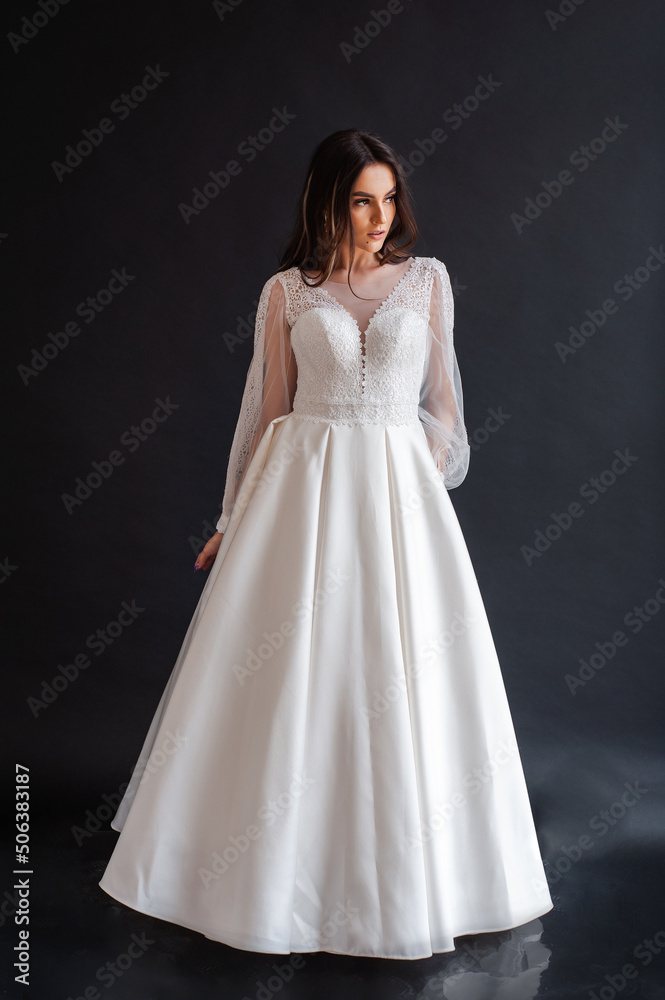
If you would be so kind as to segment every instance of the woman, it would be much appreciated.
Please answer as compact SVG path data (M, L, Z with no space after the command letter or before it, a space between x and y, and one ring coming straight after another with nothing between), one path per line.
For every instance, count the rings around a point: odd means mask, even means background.
M500 667L472 565L448 492L466 477L469 454L453 335L453 296L445 264L407 252L417 239L405 178L394 152L375 135L351 129L332 133L314 152L281 268L265 283L257 308L254 349L231 450L218 532L198 556L196 568L212 569L112 827L122 832L99 885L127 905L239 948L272 953L326 951L352 955L416 959L455 949L454 936L513 928L552 909Z

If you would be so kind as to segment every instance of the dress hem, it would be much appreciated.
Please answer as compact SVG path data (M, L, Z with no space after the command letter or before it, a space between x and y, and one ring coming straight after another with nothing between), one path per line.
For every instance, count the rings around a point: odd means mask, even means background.
M323 947L319 948L280 950L272 950L262 947L254 947L236 942L230 934L224 939L193 924L183 922L178 918L164 916L155 910L138 907L105 888L101 881L97 883L107 895L128 907L148 916L168 922L203 935L207 939L244 951L259 954L272 954L279 955L324 953L357 958L362 957L406 961L424 960L439 954L453 953L458 947L453 943L451 947L432 949L429 952L417 955L402 955L344 951ZM495 933L512 930L544 915L553 909L553 903L544 910L540 909L516 923L507 923L501 920L498 926L461 930L452 935L453 939L465 936Z

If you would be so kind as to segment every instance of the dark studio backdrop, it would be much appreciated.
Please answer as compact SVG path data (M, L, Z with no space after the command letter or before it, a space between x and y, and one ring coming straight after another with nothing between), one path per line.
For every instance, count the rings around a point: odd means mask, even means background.
M6 614L4 683L5 789L12 791L14 762L30 766L33 821L49 818L73 845L70 830L127 781L205 581L193 571L194 555L218 518L228 458L251 354L255 308L263 283L276 271L311 151L331 131L352 126L374 130L395 148L406 164L421 234L415 253L444 260L455 291L455 339L472 450L468 479L450 494L467 540L501 660L544 858L556 893L563 892L573 864L590 874L610 854L644 859L662 848L662 691L665 560L660 499L665 252L662 89L663 8L654 1L521 2L398 0L374 4L247 1L89 4L34 1L4 5L3 56L8 71L1 245L7 309L3 371L5 504L0 597ZM575 861L573 846L586 834L594 843ZM643 788L626 804L626 782Z

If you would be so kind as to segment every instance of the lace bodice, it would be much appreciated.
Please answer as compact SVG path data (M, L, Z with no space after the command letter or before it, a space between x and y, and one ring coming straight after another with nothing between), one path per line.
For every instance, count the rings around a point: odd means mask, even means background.
M296 418L344 423L422 424L434 458L448 489L460 484L468 469L469 447L463 417L461 384L453 344L453 296L447 269L437 258L414 257L390 292L379 303L362 332L358 320L335 293L335 282L314 289L305 283L298 266L273 274L264 285L257 308L254 348L229 461L219 531L225 531L245 471L267 426L277 417L292 412Z

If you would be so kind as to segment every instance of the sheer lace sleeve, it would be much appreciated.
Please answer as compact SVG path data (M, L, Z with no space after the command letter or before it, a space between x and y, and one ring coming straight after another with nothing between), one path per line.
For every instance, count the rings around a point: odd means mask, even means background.
M451 489L459 485L464 479L468 470L470 452L464 420L461 381L453 343L454 305L451 285L446 266L435 258L431 258L434 274L431 298L426 357L420 394L418 412L427 437L429 446L446 488Z
M244 476L259 443L271 421L291 411L295 392L297 374L295 358L291 349L290 330L286 316L286 294L278 272L266 282L260 295L255 322L254 351L247 375L237 424L229 457L221 514L216 527L222 533L226 530Z

